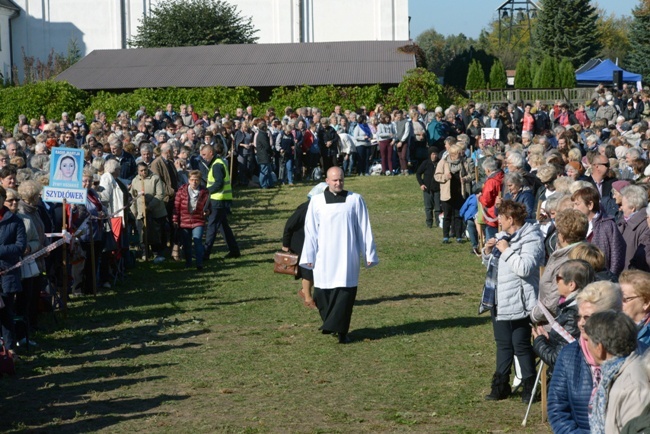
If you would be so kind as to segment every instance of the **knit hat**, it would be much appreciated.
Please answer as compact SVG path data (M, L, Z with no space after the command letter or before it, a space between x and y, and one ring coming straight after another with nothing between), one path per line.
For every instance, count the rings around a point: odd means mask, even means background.
M618 180L613 183L612 186L616 191L620 193L622 189L631 184L631 182L626 180Z

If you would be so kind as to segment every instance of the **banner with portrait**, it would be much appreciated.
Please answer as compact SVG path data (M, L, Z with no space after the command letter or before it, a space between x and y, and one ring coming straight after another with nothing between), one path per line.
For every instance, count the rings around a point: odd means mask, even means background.
M49 186L44 188L43 200L50 202L61 202L65 199L68 203L85 204L86 200L86 191L82 185L82 179L84 163L84 149L56 147L51 149Z

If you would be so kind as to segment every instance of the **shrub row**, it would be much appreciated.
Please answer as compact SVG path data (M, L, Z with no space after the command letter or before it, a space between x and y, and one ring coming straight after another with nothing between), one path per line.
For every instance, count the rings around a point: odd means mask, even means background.
M248 87L227 88L223 87L199 88L164 88L154 89L144 88L122 93L100 91L96 93L89 93L64 82L46 81L15 87L0 89L0 125L10 128L17 123L19 114L25 114L29 119L38 118L42 113L49 119L60 119L61 113L67 111L72 118L76 112L83 112L88 119L92 119L94 110L104 111L109 119L114 119L120 110L126 110L133 115L142 105L150 112L171 102L175 108L182 104L193 104L195 111L212 113L218 107L222 114L235 112L236 107L254 106L254 115L263 115L266 107L275 107L277 115L281 115L285 107L319 107L326 113L331 112L335 105L341 105L343 109L355 109L363 105L372 110L379 102L389 108L396 107L405 108L412 104L426 103L428 108L452 103L434 74L422 68L417 68L409 71L398 86L387 89L378 84L370 86L317 86L279 87L273 90L268 100L261 102L259 91Z

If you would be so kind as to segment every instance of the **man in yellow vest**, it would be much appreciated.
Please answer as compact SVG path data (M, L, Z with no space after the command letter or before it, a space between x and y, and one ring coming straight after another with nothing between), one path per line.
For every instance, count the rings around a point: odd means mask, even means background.
M217 143L213 148L205 145L202 149L202 156L205 152L205 159L212 162L207 177L207 188L210 195L210 211L206 232L206 239L204 260L209 259L217 231L219 231L226 242L229 252L224 258L237 258L241 256L238 244L230 227L227 220L227 216L230 211L232 200L232 190L228 167L226 162L222 157L224 150L223 143ZM213 155L216 151L216 157Z

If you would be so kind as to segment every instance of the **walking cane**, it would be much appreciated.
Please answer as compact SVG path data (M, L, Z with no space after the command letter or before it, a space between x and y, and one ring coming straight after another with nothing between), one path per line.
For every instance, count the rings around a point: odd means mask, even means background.
M528 404L527 410L524 418L522 422L522 427L526 427L527 420L530 410L532 404L536 393L538 383L540 382L540 377L542 373L543 369L541 368L544 366L544 362L540 360L539 368L538 371L534 386L532 391L530 400Z
M144 247L145 261L148 261L149 253L148 245L147 226L146 205L145 186L145 182L143 177L142 180L142 194L143 206L142 210L143 218L143 239Z

